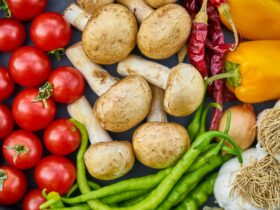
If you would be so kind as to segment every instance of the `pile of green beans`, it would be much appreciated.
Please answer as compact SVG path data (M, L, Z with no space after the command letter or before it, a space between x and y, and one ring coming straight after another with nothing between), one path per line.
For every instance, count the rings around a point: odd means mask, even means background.
M88 143L88 136L85 127L80 123L74 119L70 119L80 131L82 138L80 148L77 155L77 188L75 185L69 194L71 195L78 187L82 195L74 197L61 197L59 202L69 207L51 208L58 210L86 210L90 209L99 210L165 210L171 209L177 206L176 209L184 209L186 205L200 206L205 199L195 200L197 195L203 197L199 192L207 196L212 191L212 185L213 180L209 178L207 184L198 185L204 177L220 166L232 156L219 154L224 147L224 141L229 141L233 147L227 149L236 155L240 162L242 162L241 151L231 137L226 134L228 132L230 123L230 116L228 116L225 133L218 131L211 131L205 132L204 125L207 113L210 107L218 107L214 103L208 105L205 111L199 108L200 114L198 121L196 115L191 125L188 129L194 139L190 148L177 163L172 167L164 169L155 174L143 177L126 180L107 186L101 187L94 183L88 181L86 177L86 167L83 159ZM40 209L48 208L47 202L52 203L49 199L45 204L41 205ZM219 143L210 143L215 138L220 138ZM193 210L196 208L188 208ZM209 187L210 189L203 189Z

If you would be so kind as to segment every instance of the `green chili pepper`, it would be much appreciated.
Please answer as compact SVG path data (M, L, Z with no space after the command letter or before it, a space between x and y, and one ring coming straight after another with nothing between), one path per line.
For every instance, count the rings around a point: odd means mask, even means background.
M171 209L171 207L176 205L176 204L180 203L189 192L196 187L196 186L203 178L207 174L216 168L222 165L225 161L229 159L228 157L218 156L217 156L213 158L207 163L195 171L185 174L176 184L172 190L169 194L164 200L162 204L156 209L158 210L162 210Z
M199 185L193 190L189 194L180 204L180 205L175 208L175 210L198 210L198 208L204 204L208 199L208 198L213 192L214 185L217 177L218 175L218 173L214 173L214 174L210 176L207 180L203 182Z
M102 187L98 184L92 181L88 181L88 184L92 190L96 190L101 188ZM79 184L75 183L68 192L66 196L67 197L71 197L71 195L78 189L78 185Z
M109 196L105 197L100 199L100 201L106 204L115 204L124 201L132 199L136 197L142 196L148 192L148 190L135 190L133 191L128 191L124 192Z

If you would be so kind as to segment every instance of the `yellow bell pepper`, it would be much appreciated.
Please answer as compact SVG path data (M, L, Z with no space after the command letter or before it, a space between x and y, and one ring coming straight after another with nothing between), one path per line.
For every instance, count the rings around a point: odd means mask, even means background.
M257 103L280 98L280 40L264 40L260 41L252 41L244 42L240 44L236 51L228 53L226 56L225 68L225 72L230 72L235 76L227 79L226 84L227 88L233 92L240 101L247 103Z
M280 0L227 0L230 7L230 14L233 21L236 27L238 32L243 36L248 39L255 40L280 40ZM219 10L220 14L220 17L223 23L230 29L232 29L230 25L223 14Z

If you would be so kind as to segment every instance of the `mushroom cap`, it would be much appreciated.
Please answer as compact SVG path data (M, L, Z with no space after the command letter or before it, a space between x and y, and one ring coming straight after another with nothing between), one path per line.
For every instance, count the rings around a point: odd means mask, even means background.
M202 77L196 68L189 64L182 63L172 68L170 73L168 79L164 100L164 110L171 115L176 116L186 116L194 112L198 108L202 101L204 97L204 81Z
M190 16L186 10L181 6L177 4L169 4L159 8L143 21L139 29L137 37L137 43L138 47L142 53L148 57L155 59L164 59L169 57L173 55L181 49L186 42L190 33L192 22Z
M146 81L143 77L136 75L132 75L134 76L129 76L121 80L114 85L95 102L94 107L94 113L100 124L104 129L114 132L120 132L125 131L133 127L143 120L147 115L149 111L151 105L152 95L150 87Z
M85 163L89 173L95 178L102 180L112 180L120 177L130 171L133 166L135 161L135 157L133 151L131 143L127 141L112 141L110 142L101 142L96 144L92 144L87 150L84 156Z
M147 4L148 3L151 7L156 8L158 8L164 5L172 3L174 3L178 0L145 0Z
M133 139L133 146L135 154L138 160L145 165L152 168L159 169L165 168L174 165L178 160L190 146L190 140L186 129L182 126L176 123L149 122L142 125L134 132Z
M88 57L94 62L100 64L112 64L124 59L124 58L128 56L135 46L138 27L137 22L133 14L126 7L119 4L110 4L101 8L94 13L87 23L82 36L82 40L83 48Z
M90 13L94 13L95 12L100 8L106 5L114 3L114 0L77 0L77 4L84 10Z

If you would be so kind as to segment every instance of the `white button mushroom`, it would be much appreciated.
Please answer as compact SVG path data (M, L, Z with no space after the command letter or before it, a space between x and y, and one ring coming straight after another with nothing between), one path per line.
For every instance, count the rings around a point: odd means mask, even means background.
M137 22L133 14L125 7L119 4L110 4L103 7L98 10L92 15L84 11L76 5L72 4L64 11L64 18L71 24L83 31L82 39L83 47L87 55L93 62L101 64L113 64L127 57L134 48L136 44L136 39L138 27Z
M174 3L178 0L145 0L150 6L154 8L158 8L164 5L172 3Z
M163 102L164 92L162 89L152 86L153 97L152 102L151 109L147 117L147 122L136 129L133 136L133 147L137 158L140 162L149 167L159 169L165 168L174 165L178 160L190 146L190 142L188 134L184 127L176 123L168 123L166 114L163 110Z
M181 6L177 4L168 4L159 8L153 12L153 10L147 4L144 0L118 0L118 2L127 6L136 16L139 22L142 23L139 29L137 36L137 43L138 47L143 54L148 57L155 59L164 59L169 57L173 55L179 51L183 46L186 42L190 33L191 27L191 20L190 16L186 10Z
M88 132L91 144L91 145L87 150L84 157L86 166L90 174L95 178L103 180L110 180L118 178L129 172L133 166L135 161L132 145L126 141L113 141L109 135L106 131L102 129L94 115L92 109L90 105L84 96L67 106L68 111L71 116L79 121L84 124Z
M115 132L120 132L125 131L133 127L143 120L147 115L151 106L152 94L149 85L141 76L130 76L120 81L110 75L108 72L98 65L90 61L84 52L80 43L78 43L66 49L66 55L72 63L83 75L92 89L100 98L95 102L94 109L95 115L102 127L107 130Z
M202 102L204 95L204 82L202 77L196 68L189 64L180 64L172 68L170 72L167 67L151 61L149 61L137 56L131 55L125 59L118 64L117 70L120 75L125 76L135 74L141 75L148 81L152 84L166 90L164 98L164 110L168 113L174 116L186 116L194 112Z
M100 8L106 5L111 4L115 1L113 0L77 0L77 3L81 8L90 13L94 13L95 12Z

